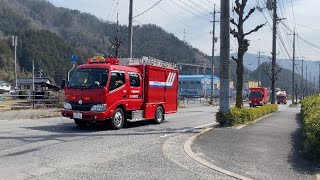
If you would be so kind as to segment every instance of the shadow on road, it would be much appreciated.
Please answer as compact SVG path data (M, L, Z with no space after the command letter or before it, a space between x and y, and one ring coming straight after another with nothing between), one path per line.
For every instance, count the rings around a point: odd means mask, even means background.
M87 139L97 139L107 137L135 136L157 135L178 134L191 134L195 132L191 127L177 128L164 128L159 125L152 124L151 122L137 122L133 123L129 123L128 127L118 130L108 130L104 131L100 130L95 126L89 126L85 128L81 128L77 127L74 123L64 123L53 125L43 126L21 127L30 130L41 131L45 133L27 134L20 134L18 135L14 133L11 135L3 137L0 136L0 140L16 140L20 141L19 145L12 145L4 147L0 147L0 151L12 148L19 146L27 145L33 143L39 143L44 142L44 145L41 145L41 149L43 147L50 146L51 143L47 144L46 142L55 142L52 144L58 144ZM21 151L5 155L8 156L14 156L32 152L40 149L30 149L32 150ZM142 126L148 126L148 128L138 128Z
M300 112L298 115L297 113L295 120L298 124L298 128L291 134L291 138L292 148L290 155L288 159L290 164L293 169L294 170L301 173L314 174L316 173L316 167L317 169L316 163L315 163L308 159L308 157L303 151L303 143L304 139L303 134L303 123L300 116Z

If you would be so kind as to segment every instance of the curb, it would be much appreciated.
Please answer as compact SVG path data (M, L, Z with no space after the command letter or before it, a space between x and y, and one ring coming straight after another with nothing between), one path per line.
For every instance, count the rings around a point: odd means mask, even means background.
M221 168L213 164L202 158L193 152L191 147L194 141L203 136L212 130L214 129L212 128L208 128L193 136L186 141L184 145L184 150L189 157L201 164L211 169L226 175L237 179L246 180L251 180L253 179L234 173L229 171Z

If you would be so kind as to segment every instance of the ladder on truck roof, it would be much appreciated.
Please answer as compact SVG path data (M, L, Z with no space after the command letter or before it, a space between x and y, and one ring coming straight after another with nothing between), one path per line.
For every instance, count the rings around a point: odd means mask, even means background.
M145 56L141 58L122 58L121 61L122 63L120 64L133 65L151 65L159 67L174 69L178 68L177 67L177 65L173 63L167 62L151 57L145 57Z

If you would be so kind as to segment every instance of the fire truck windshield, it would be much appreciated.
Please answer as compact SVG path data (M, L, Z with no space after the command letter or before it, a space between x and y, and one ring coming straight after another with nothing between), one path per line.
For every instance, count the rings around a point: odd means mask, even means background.
M70 80L67 86L69 88L87 89L92 88L92 89L97 88L102 88L106 86L108 79L108 70L106 69L77 69L72 75Z
M249 96L249 97L254 98L262 98L263 97L261 92L251 92Z

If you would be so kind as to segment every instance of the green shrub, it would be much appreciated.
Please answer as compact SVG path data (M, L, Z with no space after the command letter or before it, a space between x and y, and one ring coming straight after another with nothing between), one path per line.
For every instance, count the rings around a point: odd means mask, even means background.
M309 97L307 98L302 101L301 110L301 115L303 120L304 142L304 149L307 154L311 157L311 159L320 161L320 97L318 96L312 96L314 97Z
M224 113L220 112L219 111L216 115L217 122L224 126L232 126L249 123L252 122L258 118L264 116L273 112L277 112L278 110L278 106L276 105L268 104L258 108L231 108L230 111Z

